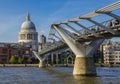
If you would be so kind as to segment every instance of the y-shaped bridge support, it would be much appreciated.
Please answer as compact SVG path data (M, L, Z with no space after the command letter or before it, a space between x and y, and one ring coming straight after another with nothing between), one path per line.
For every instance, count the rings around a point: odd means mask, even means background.
M73 75L91 75L89 76L94 75L96 75L96 69L94 65L93 56L94 53L98 48L103 41L103 39L98 40L90 42L89 44L81 43L80 43L76 41L72 38L71 38L69 34L71 34L70 32L61 27L57 25L52 25L52 26L59 34L64 40L70 48L74 53L76 55L75 62L74 66Z
M34 51L32 51L39 61L39 68L41 68L45 67L45 62L46 56L43 58L39 57L39 55Z

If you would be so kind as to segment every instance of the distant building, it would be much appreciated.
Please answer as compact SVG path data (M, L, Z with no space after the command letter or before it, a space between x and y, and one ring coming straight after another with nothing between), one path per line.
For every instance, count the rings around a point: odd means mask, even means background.
M9 63L9 61L12 55L13 56L14 56L16 60L20 57L24 58L24 62L27 63L28 63L28 59L32 57L32 51L31 53L30 48L23 46L20 45L16 43L0 43L0 63ZM17 64L17 61L16 62Z
M0 63L8 63L9 61L9 51L8 46L3 43L0 43Z
M46 43L47 45L46 41L46 37L44 35L40 35L40 43L38 45L38 52L39 52L44 48L45 48Z
M103 45L103 49L104 63L107 64L120 64L120 43L113 43L109 40L107 44Z
M14 56L16 60L20 57L23 57L24 59L24 63L28 63L28 60L30 64L31 58L35 58L33 56L32 50L36 50L37 52L38 48L38 32L36 32L36 28L34 24L30 19L30 15L31 14L27 13L26 20L22 23L20 31L18 34L18 43L0 43L0 63L9 63L9 61L12 55L13 56Z
M18 43L25 46L29 47L34 50L37 50L38 40L38 32L37 34L36 29L34 24L30 19L30 17L29 12L26 17L26 20L22 23L20 33L19 31L18 38Z
M46 37L43 35L41 35L40 38L40 43L42 44L46 43Z

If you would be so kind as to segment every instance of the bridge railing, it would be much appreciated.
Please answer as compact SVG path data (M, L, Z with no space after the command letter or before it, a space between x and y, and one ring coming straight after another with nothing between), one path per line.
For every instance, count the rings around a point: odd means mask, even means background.
M105 21L101 23L99 23L107 27L112 29L120 25L120 21L115 19L112 19ZM93 25L87 28L89 29L96 32L103 31L105 30L101 27L97 25ZM91 34L83 29L82 31L83 33L81 34L89 35L87 34Z
M50 45L45 48L43 48L41 52L39 52L40 55L45 54L43 53L49 52L56 49L65 45L66 44L61 41L57 41L59 42L51 43L51 45Z

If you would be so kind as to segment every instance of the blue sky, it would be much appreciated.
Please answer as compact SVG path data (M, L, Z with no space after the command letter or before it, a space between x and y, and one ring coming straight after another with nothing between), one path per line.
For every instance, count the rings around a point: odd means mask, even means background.
M20 30L21 25L25 19L28 10L30 13L31 17L31 21L35 24L37 32L39 33L39 35L43 34L47 36L48 36L49 31L50 27L50 24L59 22L68 20L69 19L75 18L79 16L81 16L88 13L105 6L117 1L118 0L0 0L0 42L17 42L18 40L18 33Z

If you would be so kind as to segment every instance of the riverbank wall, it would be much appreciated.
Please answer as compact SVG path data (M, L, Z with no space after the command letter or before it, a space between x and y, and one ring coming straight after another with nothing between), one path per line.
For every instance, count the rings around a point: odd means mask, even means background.
M0 67L38 67L40 65L38 64L0 64ZM74 64L53 64L55 65L46 64L46 67L74 67ZM120 67L120 64L115 64L117 65L113 64L115 65L108 65L101 63L95 63L95 66L98 67Z
M95 63L95 66L98 67L120 67L120 64L109 64L99 63Z
M38 64L0 64L0 67L38 67Z
M0 64L0 67L38 67L40 65L38 64ZM75 65L73 64L53 64L55 65L46 64L46 67L73 67Z

